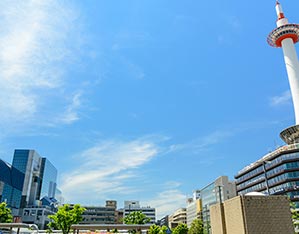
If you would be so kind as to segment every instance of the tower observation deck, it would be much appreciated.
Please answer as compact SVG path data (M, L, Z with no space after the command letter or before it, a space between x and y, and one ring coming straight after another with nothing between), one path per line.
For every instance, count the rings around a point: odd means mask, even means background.
M286 66L292 97L296 121L294 126L289 127L280 133L280 137L288 144L299 143L299 63L296 51L294 44L299 41L299 24L290 24L285 16L280 3L277 0L276 3L277 23L276 21L277 26L268 36L267 41L270 46L281 48L283 49L284 58Z

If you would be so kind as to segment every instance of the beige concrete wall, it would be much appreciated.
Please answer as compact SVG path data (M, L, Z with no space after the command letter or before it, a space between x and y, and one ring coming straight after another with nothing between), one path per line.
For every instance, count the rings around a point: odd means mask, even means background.
M218 202L217 204L211 206L210 208L210 212L211 228L213 234L226 234L225 221L225 217L224 219L223 213L221 210L221 206Z
M287 198L283 196L242 196L243 204L243 212L247 229L247 234L263 234L267 233L276 234L294 234L294 229L292 223L289 202Z
M238 196L224 202L223 206L224 210L224 215L221 216L220 204L212 206L210 210L211 218L212 234L224 234L223 228L225 225L227 234L294 234L294 230L292 222L288 199L283 196ZM221 217L223 217L225 223L223 226Z
M246 234L244 223L243 213L242 206L242 201L240 196L238 196L226 201L223 205L224 207L224 213L226 226L226 230L228 234Z

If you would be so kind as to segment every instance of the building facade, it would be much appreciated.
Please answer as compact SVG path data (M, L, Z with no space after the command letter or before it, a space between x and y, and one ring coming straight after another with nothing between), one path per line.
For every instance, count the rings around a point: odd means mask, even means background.
M157 221L157 225L162 226L170 227L169 226L169 216L167 215L161 218L161 219Z
M274 195L287 195L299 208L299 145L297 142L296 144L286 145L279 148L246 167L237 173L235 177L236 180L237 194L241 195L250 192L254 191L261 192L265 194Z
M221 203L224 201L236 196L236 191L235 182L233 181L229 181L228 177L226 176L220 176L213 182L207 185L207 186L200 190L201 191L202 211L202 219L205 226L205 228L209 229L210 223L210 206L217 203Z
M186 208L180 208L176 210L173 214L169 215L168 222L169 222L168 227L172 229L173 228L174 228L180 224L180 223L187 224L187 212Z
M45 230L48 228L47 225L50 221L51 220L47 217L50 215L55 214L55 211L49 207L47 206L38 206L34 207L27 207L23 209L22 217L21 219L23 223L33 224L33 223L37 225L40 231L41 230Z
M264 234L268 233L275 234L293 234L294 232L288 198L284 196L254 196L251 195L247 196L238 196L225 201L221 204L217 203L211 207L211 228L213 234Z
M156 220L156 209L149 206L145 207L141 207L139 201L124 201L124 214L123 212L124 218L129 214L134 211L141 211L146 217L150 219L150 222L147 224L155 224Z
M116 211L117 207L117 203L116 201L108 200L110 201L106 201L106 205L104 206L84 206L85 210L82 216L83 220L79 223L82 224L113 224L117 223Z
M8 206L12 211L12 215L16 216L18 215L18 211L20 207L21 201L22 191L25 174L21 172L17 169L11 165L7 163L2 160L0 160L0 201L2 202L6 202Z
M186 214L187 216L187 225L189 229L194 219L202 219L202 205L200 193L200 190L197 190L193 192L193 197L188 199L187 200Z
M6 202L8 207L12 210L12 213L15 218L25 223L35 223L39 225L39 227L44 227L47 221L47 217L50 209L53 213L56 209L57 201L55 198L55 191L57 191L56 181L57 179L57 169L52 165L48 159L41 157L35 150L19 149L15 149L13 158L12 165L0 160L0 197L2 202Z

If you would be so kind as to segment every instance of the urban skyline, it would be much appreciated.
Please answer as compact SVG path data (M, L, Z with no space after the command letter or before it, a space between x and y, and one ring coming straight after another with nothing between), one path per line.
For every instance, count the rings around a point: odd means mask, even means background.
M59 1L1 3L1 13L4 17L1 25L4 30L0 35L1 42L1 84L3 88L0 95L1 125L1 158L9 162L14 148L36 149L41 155L47 157L57 167L59 174L59 185L66 196L66 201L87 204L102 204L104 200L113 199L118 201L136 199L156 207L159 215L176 210L179 204L185 205L186 199L194 189L201 188L221 175L227 175L232 179L235 173L283 143L278 136L281 130L294 124L294 114L282 52L269 47L265 41L269 31L275 27L274 1L244 4L237 1L226 3L219 1L205 3L190 1L183 3L151 1L132 1L128 4L114 1L104 2L88 1L84 4L78 1L60 3ZM290 22L299 22L296 12L299 3L282 1L283 8Z

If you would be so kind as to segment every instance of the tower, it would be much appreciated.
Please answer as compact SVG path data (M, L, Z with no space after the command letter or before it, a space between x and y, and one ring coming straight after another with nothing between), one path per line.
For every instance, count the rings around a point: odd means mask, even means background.
M283 49L284 58L286 66L292 97L295 115L295 125L287 128L280 133L280 137L288 144L299 143L299 63L296 51L294 44L299 41L299 24L290 24L287 18L285 18L281 5L277 0L276 2L277 23L276 21L277 26L268 36L267 41L270 46L281 48Z

